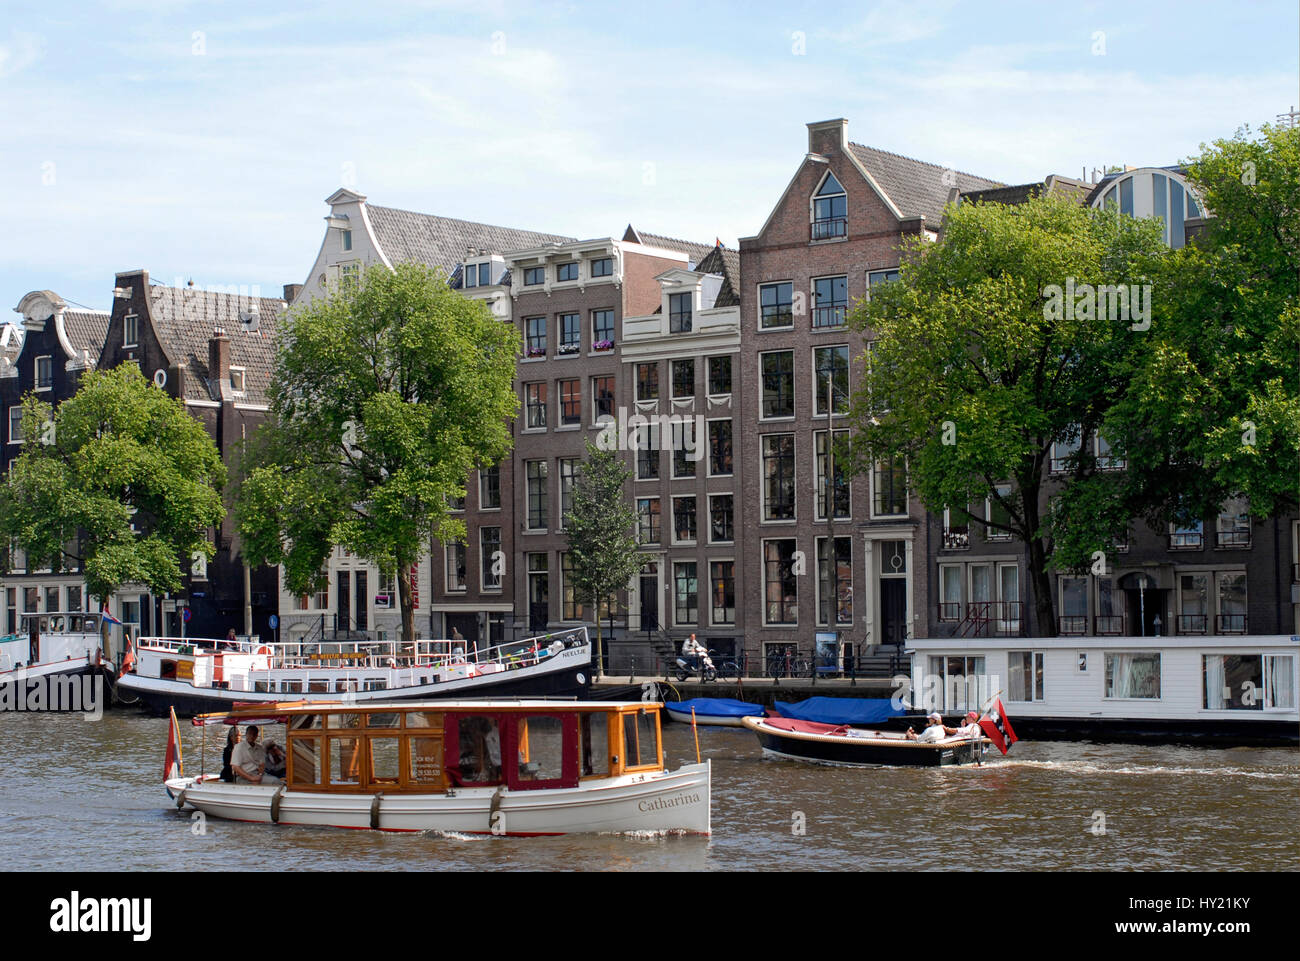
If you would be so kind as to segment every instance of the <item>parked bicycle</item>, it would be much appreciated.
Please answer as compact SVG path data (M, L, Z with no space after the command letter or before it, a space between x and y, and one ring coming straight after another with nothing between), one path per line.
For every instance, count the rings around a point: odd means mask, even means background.
M766 662L767 676L777 678L787 677L798 678L807 678L812 676L813 672L812 663L809 658L797 652L787 652L774 653L769 655Z

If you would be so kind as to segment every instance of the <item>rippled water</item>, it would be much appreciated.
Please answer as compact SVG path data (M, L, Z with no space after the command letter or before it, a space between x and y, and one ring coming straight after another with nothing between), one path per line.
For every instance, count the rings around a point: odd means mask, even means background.
M1300 751L1281 748L1218 749L1053 742L1017 743L1010 756L983 766L935 769L823 767L762 758L755 736L742 729L700 729L701 753L714 761L713 837L593 837L533 838L455 837L245 824L208 819L206 836L193 835L189 816L177 812L160 785L167 722L119 712L94 723L62 715L0 715L6 757L0 779L0 826L11 850L31 858L26 867L51 870L364 869L397 870L812 870L1069 869L1082 870L1300 870ZM695 758L690 728L675 723L665 727L666 752L675 764ZM187 773L199 769L199 731L184 724ZM216 740L208 738L208 771L220 766Z

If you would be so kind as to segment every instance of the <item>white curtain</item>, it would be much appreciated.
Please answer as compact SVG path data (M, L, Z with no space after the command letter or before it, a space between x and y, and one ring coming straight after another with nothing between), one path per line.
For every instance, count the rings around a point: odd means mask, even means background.
M1225 682L1224 659L1222 655L1204 655L1205 708L1213 710L1225 709L1227 705L1223 696Z
M1268 685L1266 707L1291 708L1295 706L1295 692L1294 659L1288 655L1267 657L1268 667Z
M1107 653L1106 658L1111 682L1108 696L1115 698L1160 698L1160 655L1132 653Z

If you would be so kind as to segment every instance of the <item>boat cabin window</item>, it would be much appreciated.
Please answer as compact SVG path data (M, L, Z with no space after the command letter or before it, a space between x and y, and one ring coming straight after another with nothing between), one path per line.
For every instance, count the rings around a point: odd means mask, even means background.
M321 743L318 738L302 737L291 737L290 742L292 746L290 754L289 784L313 785L320 783L320 757Z
M443 760L444 744L439 723L437 736L411 736L408 740L408 754L409 758L408 779L412 785L435 785L440 787L443 783ZM410 718L408 714L408 727Z
M502 781L500 731L498 717L479 715L463 715L456 719L458 738L458 755L456 771L460 783L480 785L498 784Z
M422 728L428 728L441 734L445 721L445 715L440 712L434 712L412 711L405 714L407 729Z
M517 776L519 780L534 781L559 781L563 776L563 722L559 715L534 715L518 718Z
M360 785L361 769L361 738L354 736L339 736L327 738L329 763L328 774L328 783L332 785Z
M172 680L176 679L177 669L177 662L173 660L164 659L160 661L159 678L163 680Z
M400 738L395 734L391 736L373 735L367 738L370 761L369 783L394 786L398 784L401 770L400 751Z
M623 715L624 752L623 759L624 771L644 767L658 767L662 766L659 750L659 715L657 711L648 711L643 709Z
M297 714L292 717L289 726L290 731L320 730L323 726L322 716L317 714Z
M400 719L401 715L395 712L386 712L384 713L373 713L366 715L365 727L372 729L395 729L400 727Z
M609 755L609 712L584 712L579 715L580 755L580 772L582 777L601 777L608 776L610 772Z
M302 680L287 680L281 682L280 689L281 693L302 693Z
M327 693L329 690L329 679L308 679L308 693Z
M362 726L362 715L350 712L346 713L326 714L327 726L332 729L354 729Z

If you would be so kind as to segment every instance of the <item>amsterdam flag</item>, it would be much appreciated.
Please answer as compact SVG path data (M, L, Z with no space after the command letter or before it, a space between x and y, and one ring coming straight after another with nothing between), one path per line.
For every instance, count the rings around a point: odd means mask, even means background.
M979 720L980 727L988 738L998 747L1002 754L1006 755L1011 744L1019 740L1011 726L1000 698L998 698L992 708L991 714L987 714Z

